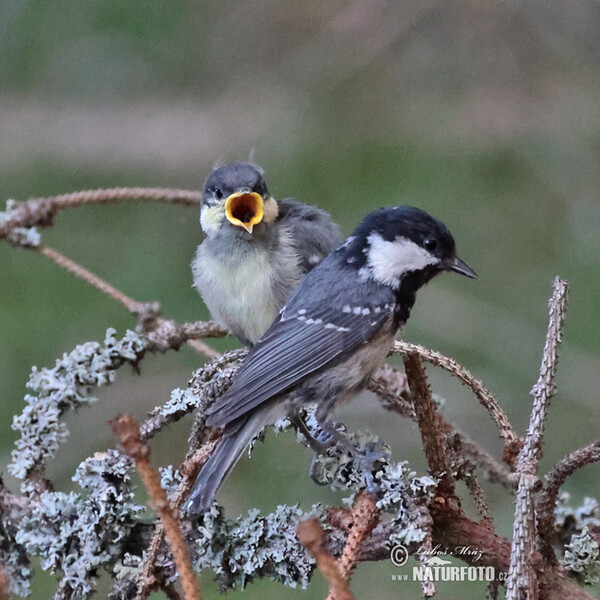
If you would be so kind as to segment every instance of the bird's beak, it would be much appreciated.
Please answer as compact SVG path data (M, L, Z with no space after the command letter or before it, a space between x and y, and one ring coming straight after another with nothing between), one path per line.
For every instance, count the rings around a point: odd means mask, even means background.
M470 278L477 279L478 277L474 270L458 257L455 257L447 266L447 270L450 270Z
M231 224L244 228L247 232L251 234L254 226L261 222L263 218L263 208L264 202L262 198L258 193L252 192L235 192L228 197L225 202L225 211L226 217Z

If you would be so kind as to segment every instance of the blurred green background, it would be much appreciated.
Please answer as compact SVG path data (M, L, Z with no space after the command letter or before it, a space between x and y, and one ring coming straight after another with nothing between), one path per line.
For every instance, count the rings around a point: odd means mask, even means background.
M570 281L571 293L558 379L559 391L550 411L543 462L545 470L565 453L598 437L599 424L600 256L600 4L593 0L512 2L409 0L212 2L28 0L4 0L0 6L0 176L2 197L20 200L91 188L136 185L199 189L216 160L254 159L265 168L269 188L278 197L293 195L329 210L347 235L365 213L380 206L407 203L423 207L445 222L455 235L461 257L480 273L477 283L446 275L422 291L404 336L453 356L488 384L521 432L525 430L530 406L529 389L536 380L547 320L546 303L555 274ZM196 209L138 203L64 211L43 235L44 242L78 261L135 299L161 301L164 315L181 321L207 318L207 312L191 285L189 261L202 238ZM12 443L11 416L21 410L30 366L46 366L80 342L102 339L108 326L122 333L135 322L123 308L32 252L16 249L0 244L0 351L2 470L7 464ZM173 387L184 386L201 359L187 347L180 352L143 360L141 377L124 370L95 406L68 417L73 434L51 469L58 484L67 490L75 466L91 453L115 444L105 422L120 410L143 418L149 409L165 401ZM219 495L231 517L256 505L268 511L280 503L338 502L340 497L314 485L307 475L311 455L288 436L268 436L251 461L243 460ZM386 413L368 396L341 410L339 418L379 433L421 473L425 467L415 426ZM496 454L501 444L487 414L460 386L441 373L430 372L434 391L445 398L444 413L462 430ZM352 584L357 598L418 598L419 587L391 581L392 564L360 565ZM155 463L178 465L184 453L189 420L159 435L153 446ZM308 591L289 590L265 581L231 598L320 598L327 592L319 575ZM586 495L600 496L598 467L587 467L566 484L576 502ZM512 504L505 492L489 487L499 532L510 536ZM483 586L450 584L440 589L438 598L483 597ZM44 573L36 575L33 598L49 598L55 582ZM202 581L207 599L218 595L208 573ZM231 339L214 343L219 350L236 346Z

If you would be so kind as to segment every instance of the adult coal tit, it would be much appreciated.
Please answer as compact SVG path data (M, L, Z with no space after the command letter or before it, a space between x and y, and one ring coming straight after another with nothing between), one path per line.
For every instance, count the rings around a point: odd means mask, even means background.
M207 425L223 429L223 436L214 453L200 471L186 507L190 513L202 513L210 507L218 488L254 436L264 427L285 416L296 415L308 405L316 405L317 422L325 423L334 405L345 400L363 388L377 369L382 365L398 331L409 317L418 289L442 271L451 271L476 279L476 273L456 255L454 238L442 223L418 208L404 206L377 210L367 215L349 239L315 268L301 281L269 329L252 348L239 369L230 389L208 409Z

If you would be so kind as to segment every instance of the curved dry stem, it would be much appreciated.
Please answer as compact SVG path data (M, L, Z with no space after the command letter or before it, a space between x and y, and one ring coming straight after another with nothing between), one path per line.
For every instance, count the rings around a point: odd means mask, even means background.
M182 474L182 479L174 495L170 500L170 508L174 515L178 513L180 505L190 492L198 472L213 453L220 438L216 437L206 443L184 462L180 470ZM146 552L141 568L138 590L135 600L145 600L151 592L156 582L155 575L155 565L165 537L165 527L161 520L157 524L151 541Z
M600 461L600 439L570 453L557 462L550 472L546 475L544 488L538 503L538 532L542 545L542 550L546 558L555 562L555 557L552 547L555 538L554 511L559 490L569 476L584 466Z
M340 572L338 564L329 552L326 536L317 518L313 517L305 521L300 522L297 527L297 535L300 542L315 559L319 570L327 582L329 589L329 594L328 598L332 600L353 600L348 584Z
M424 360L447 371L456 377L472 391L479 401L488 411L497 425L505 444L505 458L514 457L522 445L522 441L513 429L507 416L494 397L480 380L476 378L465 368L453 359L433 350L420 345L396 340L392 348L392 352L398 352L404 354L417 354Z
M220 353L198 339L209 337L224 337L228 332L213 322L206 322L202 321L178 325L174 322L160 317L160 305L156 302L139 302L128 296L78 263L46 245L37 249L43 255L68 272L79 278L122 305L131 313L137 317L144 330L149 331L148 336L157 346L173 347L174 339L184 341L198 352L213 360L220 358ZM169 323L171 323L172 334L170 339L161 339L169 336L163 331L160 339L153 340L158 334L160 328L168 328Z
M39 253L48 258L60 267L94 287L102 293L110 297L124 306L130 313L139 314L145 304L131 298L78 263L72 260L50 247L46 246L42 246L37 249Z
M197 191L163 188L123 187L92 190L87 190L43 198L33 198L16 204L9 212L9 216L0 225L0 238L6 237L13 229L21 227L27 228L37 226L46 227L51 225L54 217L61 209L77 207L88 204L105 204L131 200L141 200L179 204L186 206L197 205L201 199L201 192Z
M173 508L167 497L165 490L161 486L160 478L150 463L150 449L141 438L139 426L131 415L122 415L111 420L109 424L127 453L135 462L136 468L147 491L154 509L159 514L164 532L169 543L180 577L186 600L201 600L200 590L193 570L188 548L182 530L177 509Z

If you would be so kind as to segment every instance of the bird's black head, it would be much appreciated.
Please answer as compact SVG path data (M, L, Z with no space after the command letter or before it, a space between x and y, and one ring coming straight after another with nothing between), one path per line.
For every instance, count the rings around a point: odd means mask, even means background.
M215 169L209 176L204 184L201 207L201 223L205 233L210 234L215 232L225 225L229 224L234 227L245 230L248 234L252 234L253 227L264 221L269 224L276 218L278 211L276 201L272 198L265 182L262 169L257 166L248 163L234 162Z
M345 246L344 250L346 263L358 269L360 274L397 290L408 284L417 289L438 273L445 270L450 270L475 279L477 275L469 266L456 256L455 240L445 225L421 209L408 206L392 208L383 208L371 213L363 220Z

